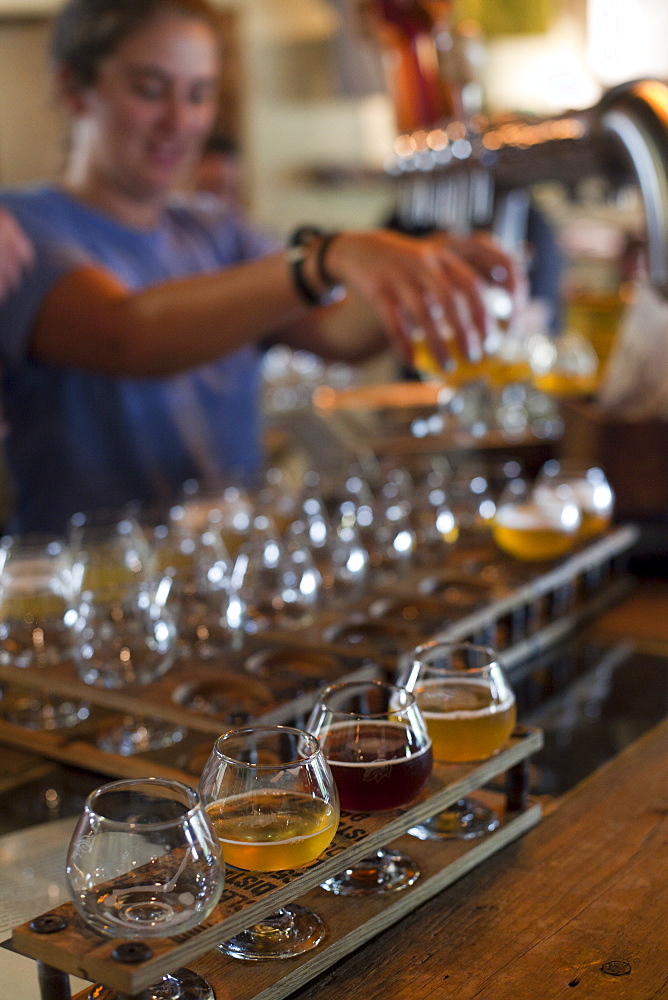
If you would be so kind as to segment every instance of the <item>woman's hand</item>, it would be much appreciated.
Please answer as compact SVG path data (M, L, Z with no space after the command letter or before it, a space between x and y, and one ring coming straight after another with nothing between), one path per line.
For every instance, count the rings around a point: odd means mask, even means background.
M17 286L24 269L31 265L34 257L32 245L11 214L4 209L0 207L0 302Z
M415 332L421 330L438 363L445 364L455 352L470 361L481 357L488 317L483 297L484 285L491 284L504 287L513 295L517 286L517 278L511 258L500 249L488 235L452 236L443 234L417 239L391 231L382 230L370 232L346 232L339 234L327 250L327 271L343 284L355 289L373 306L401 357L409 365L412 361Z

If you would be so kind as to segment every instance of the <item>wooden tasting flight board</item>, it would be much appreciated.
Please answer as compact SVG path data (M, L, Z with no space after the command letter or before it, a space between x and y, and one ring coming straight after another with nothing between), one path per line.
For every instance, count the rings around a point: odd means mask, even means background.
M318 860L307 868L290 872L253 873L229 870L221 900L211 915L197 928L178 937L151 941L152 957L141 964L123 965L110 957L119 940L102 938L85 927L70 903L51 911L50 917L64 917L68 926L54 933L37 933L28 922L14 930L12 948L45 964L87 980L102 982L122 992L135 995L162 975L186 965L204 973L216 992L217 998L279 1000L412 910L536 824L542 815L540 805L523 801L516 803L498 794L492 796L503 818L496 832L472 841L424 842L405 836L406 831L460 798L492 782L498 776L526 766L526 760L542 746L542 731L535 729L518 729L497 756L475 765L435 765L429 785L411 806L385 814L343 813L335 840ZM213 950L217 944L295 899L309 904L324 916L329 931L323 944L300 958L282 961L247 962L230 959ZM397 893L355 898L334 896L317 888L323 881L380 848L398 843L400 837L404 849L418 862L422 875L413 886Z

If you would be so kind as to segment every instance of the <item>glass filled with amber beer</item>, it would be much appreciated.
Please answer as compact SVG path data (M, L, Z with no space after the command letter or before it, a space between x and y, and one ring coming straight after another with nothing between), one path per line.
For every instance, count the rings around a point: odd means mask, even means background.
M227 732L218 738L203 771L199 787L200 796L212 825L221 843L227 865L244 870L259 872L288 871L304 867L320 856L334 838L339 823L339 800L334 778L317 739L309 733L289 726L259 725ZM325 928L321 918L307 907L290 904L218 946L224 954L240 959L277 959L295 956L316 946L324 936Z
M564 485L570 488L582 514L582 520L579 533L581 538L588 539L606 531L611 523L614 510L614 494L604 471L599 467L552 459L544 464L536 480L535 494L539 497L552 498Z
M582 511L572 487L568 483L562 482L551 487L528 484L519 479L510 482L503 491L497 504L492 531L495 542L504 553L523 561L550 561L563 557L572 550L581 537Z
M488 759L502 748L514 729L516 718L516 703L514 694L495 653L491 648L463 642L442 642L435 640L416 647L399 671L398 683L414 694L432 742L432 752L435 761L454 763L473 762ZM422 839L470 839L492 831L499 825L499 816L474 799L467 797L459 800L448 809L408 832Z

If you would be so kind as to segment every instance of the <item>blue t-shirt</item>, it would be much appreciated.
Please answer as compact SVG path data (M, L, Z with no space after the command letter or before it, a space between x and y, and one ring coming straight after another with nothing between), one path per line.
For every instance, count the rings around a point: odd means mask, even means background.
M226 475L255 474L261 465L258 393L261 355L256 347L243 348L217 361L169 378L111 377L36 361L28 353L30 335L43 298L58 280L77 267L93 263L105 267L130 288L139 289L174 278L205 273L266 254L275 248L270 241L212 198L174 200L154 230L141 232L120 224L49 185L24 190L0 192L0 201L13 213L35 245L37 261L17 290L0 307L0 369L2 376L2 403L8 428L7 461L16 487L16 510L11 530L62 530L69 516L78 511L120 507L130 501L154 504L172 500L187 479L196 478L205 483L223 482Z

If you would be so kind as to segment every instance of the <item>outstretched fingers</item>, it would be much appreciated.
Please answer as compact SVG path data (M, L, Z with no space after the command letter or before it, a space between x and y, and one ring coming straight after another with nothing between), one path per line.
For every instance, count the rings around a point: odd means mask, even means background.
M32 264L34 256L32 245L15 220L8 212L0 207L0 300L17 286L24 270Z

